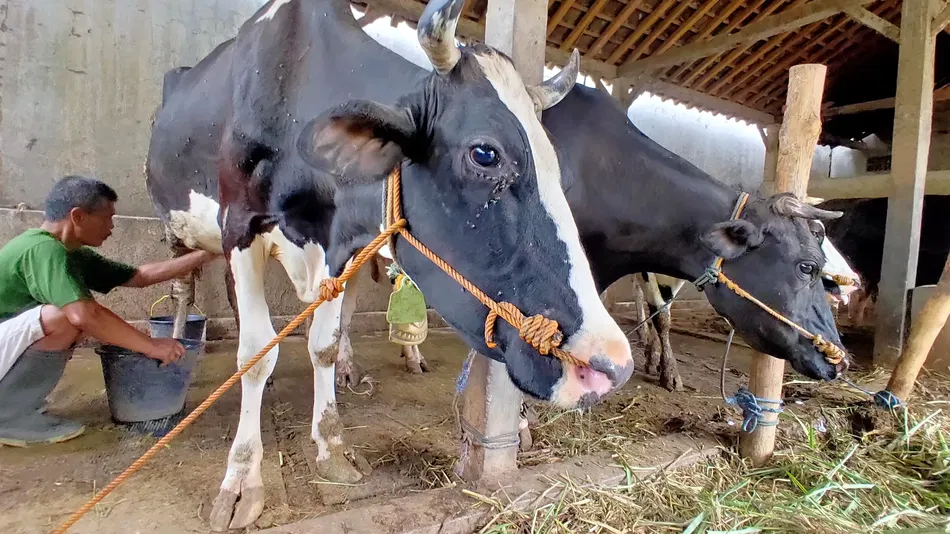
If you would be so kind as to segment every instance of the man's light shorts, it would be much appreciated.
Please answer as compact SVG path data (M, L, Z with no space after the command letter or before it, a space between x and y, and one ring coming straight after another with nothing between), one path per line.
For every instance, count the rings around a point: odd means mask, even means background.
M42 306L36 306L25 311L0 323L0 381L4 376L28 347L45 336L41 323L40 315Z

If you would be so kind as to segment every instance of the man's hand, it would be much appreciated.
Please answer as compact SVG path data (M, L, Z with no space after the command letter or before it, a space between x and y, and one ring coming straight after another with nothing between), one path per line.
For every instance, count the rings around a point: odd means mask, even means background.
M185 350L182 344L173 338L152 338L152 348L144 355L157 360L162 361L161 368L180 359L184 354Z

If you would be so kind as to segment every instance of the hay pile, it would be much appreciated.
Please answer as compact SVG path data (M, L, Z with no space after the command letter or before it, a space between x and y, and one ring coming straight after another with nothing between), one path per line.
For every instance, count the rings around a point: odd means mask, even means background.
M591 485L575 480L554 480L548 495L557 495L555 502L532 513L517 512L504 503L487 501L497 515L481 533L572 533L681 532L687 534L778 532L838 533L843 532L950 532L950 381L925 380L909 408L888 413L853 401L860 398L836 385L815 385L816 397L804 404L788 406L783 414L775 457L765 468L753 469L728 449L719 457L700 465L638 479L630 470L624 484L611 487ZM541 413L539 452L524 462L542 463L562 454L569 456L599 450L612 450L619 464L626 464L625 445L656 431L635 418L624 428L627 417L613 409L599 414Z

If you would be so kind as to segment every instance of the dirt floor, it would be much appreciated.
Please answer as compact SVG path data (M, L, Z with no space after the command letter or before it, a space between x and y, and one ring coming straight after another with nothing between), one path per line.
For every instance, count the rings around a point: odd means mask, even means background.
M458 482L451 468L459 452L452 406L456 378L467 351L452 333L433 330L421 348L431 368L424 376L406 373L397 346L389 344L383 334L355 338L356 362L376 383L337 393L347 442L360 450L375 470L359 484L348 488L320 482L312 471L314 450L310 437L313 376L303 339L284 341L272 383L265 392L262 425L264 448L263 470L268 498L263 515L250 531L287 523L337 510ZM98 356L90 350L81 350L68 365L64 379L51 396L50 412L81 420L88 425L84 436L63 444L27 449L0 448L0 533L49 532L155 442L155 438L134 436L111 423ZM566 457L610 445L612 427L626 436L700 432L731 438L741 418L735 408L724 404L719 395L719 376L723 347L722 342L675 334L671 337L686 390L676 395L658 387L654 378L637 373L623 390L588 414L552 414L539 407L543 421L535 433L535 448L521 455L521 465L561 461ZM159 455L71 529L74 533L207 532L209 508L219 486L238 419L240 387L234 387ZM212 343L198 365L185 408L191 410L235 369L235 342ZM751 350L734 344L726 377L729 394L746 382ZM793 380L786 390L787 403L808 395L808 383ZM558 423L573 421L565 436ZM599 422L597 428L583 422L593 418ZM642 356L636 362L642 371Z

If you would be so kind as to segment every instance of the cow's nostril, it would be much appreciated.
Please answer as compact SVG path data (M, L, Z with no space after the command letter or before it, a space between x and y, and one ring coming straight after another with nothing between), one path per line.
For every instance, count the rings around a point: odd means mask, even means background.
M612 383L616 383L617 373L616 366L606 357L598 355L590 359L590 368L604 374Z

